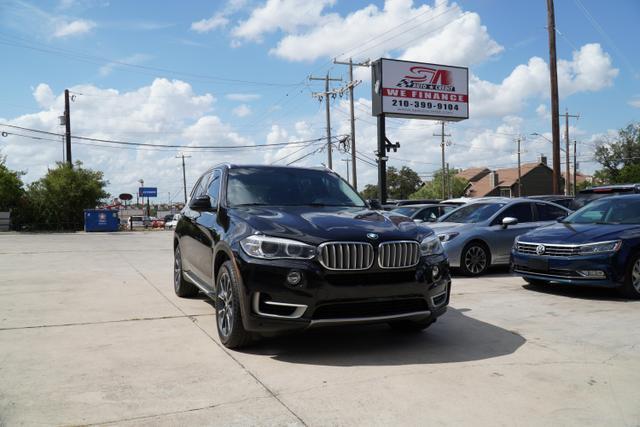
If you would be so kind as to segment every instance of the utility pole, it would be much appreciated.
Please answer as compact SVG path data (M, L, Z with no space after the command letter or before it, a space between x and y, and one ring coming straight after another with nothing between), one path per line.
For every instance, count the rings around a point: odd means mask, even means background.
M549 51L550 59L549 63L550 75L551 97L552 144L553 181L553 190L554 194L560 194L560 178L561 174L560 159L560 141L559 118L558 89L557 71L556 50L554 3L553 0L547 0L547 24L549 43Z
M441 136L441 160L442 166L441 164L442 178L442 197L444 201L446 198L446 186L447 174L445 168L445 137L452 136L449 134L445 134L445 121L441 121L441 133L439 134L434 133L433 136Z
M517 141L517 148L518 170L518 197L522 197L523 196L522 192L521 173L521 139L519 136L516 141Z
M184 203L186 207L187 201L187 192L186 179L185 158L189 158L192 156L185 156L183 152L182 154L179 155L175 157L177 158L181 158L182 160L182 167L183 179L184 199Z
M370 59L361 63L355 63L354 65L352 58L349 58L349 62L341 62L334 59L334 64L349 65L349 88L350 106L351 144L352 180L353 187L357 192L356 153L355 122L354 103L354 87L361 82L354 81L353 74L353 66L363 66L370 67Z
M327 145L328 167L330 169L332 169L332 151L331 134L330 113L329 96L335 97L337 92L329 90L330 81L342 81L342 78L330 78L329 73L324 77L316 77L310 76L309 80L325 80L325 88L324 92L314 93L311 95L321 100L324 97L326 105L325 104L326 122L327 126L326 130L327 136Z
M573 164L574 173L573 178L573 196L577 196L577 142L578 141L574 140L573 145L573 155L574 159Z
M346 162L346 179L348 183L350 179L349 172L349 162L353 161L350 159L342 159L343 162Z
M579 118L579 115L570 115L566 109L564 114L565 120L565 139L566 147L565 145L566 162L565 175L566 173L565 186L565 195L570 195L571 191L570 161L570 151L569 128L569 117Z
M66 153L66 160L69 166L73 166L71 150L71 126L70 111L69 90L65 88L65 110L64 114L65 126L65 131Z

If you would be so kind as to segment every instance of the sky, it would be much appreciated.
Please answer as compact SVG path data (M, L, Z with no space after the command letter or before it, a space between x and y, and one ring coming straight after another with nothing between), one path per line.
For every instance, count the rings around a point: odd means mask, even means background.
M469 67L469 120L447 123L446 159L452 168L484 166L492 169L517 166L516 138L522 138L522 162L534 162L541 153L550 157L552 144L534 132L551 139L546 1L483 0L435 1L285 0L157 1L73 0L0 0L0 53L2 60L0 123L59 134L64 131L58 120L64 109L64 89L70 89L72 134L76 136L177 147L127 146L73 139L73 160L81 160L86 167L104 171L109 193L135 192L140 179L159 190L159 201L182 200L181 154L185 154L188 187L207 169L219 162L309 165L327 164L327 149L321 141L326 135L325 105L311 95L322 90L324 82L308 79L310 75L343 78L331 86L338 89L348 81L347 66L332 63L334 58L362 62L383 57ZM640 1L555 0L560 109L581 117L570 119L570 139L578 141L578 159L582 172L592 173L599 165L593 161L594 147L637 119L640 112L640 60L638 56ZM427 180L440 165L439 123L432 120L387 119L387 137L402 144L397 153L389 153L389 166L409 166ZM25 182L36 180L63 158L61 137L0 126L0 150L10 168L25 171ZM355 107L358 187L375 183L376 120L371 113L371 83L369 67L356 67ZM339 96L330 100L332 134L338 138L349 133L349 101ZM333 151L334 169L345 177L349 155L338 149Z

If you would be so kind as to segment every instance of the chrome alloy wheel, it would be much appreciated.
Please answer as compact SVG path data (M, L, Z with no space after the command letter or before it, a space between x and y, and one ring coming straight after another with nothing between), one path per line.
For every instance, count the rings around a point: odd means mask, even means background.
M216 306L217 318L217 324L221 334L226 337L232 333L234 314L233 295L232 290L231 279L228 273L225 270L220 276L217 288Z
M640 259L637 259L635 263L632 270L632 285L636 291L636 292L640 293Z
M177 293L181 284L182 274L182 264L180 250L179 248L176 248L174 254L174 288Z
M484 249L478 246L471 246L467 251L465 255L464 263L467 270L473 274L477 274L483 271L487 266L487 255Z

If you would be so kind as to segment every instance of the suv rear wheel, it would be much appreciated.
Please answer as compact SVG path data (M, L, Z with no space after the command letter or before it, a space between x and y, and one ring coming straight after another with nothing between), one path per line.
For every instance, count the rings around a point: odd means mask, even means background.
M228 348L237 348L246 345L251 341L251 334L245 330L242 322L242 318L239 295L239 282L236 275L234 267L231 261L227 261L222 264L216 280L216 298L215 302L216 314L216 321L219 338L224 346Z
M185 298L188 297L193 297L198 294L199 290L196 286L188 282L184 279L182 265L182 259L179 245L175 247L174 254L174 290L177 296Z

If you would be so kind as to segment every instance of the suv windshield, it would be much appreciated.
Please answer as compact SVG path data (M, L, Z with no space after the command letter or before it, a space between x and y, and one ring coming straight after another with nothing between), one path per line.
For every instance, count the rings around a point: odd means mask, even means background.
M605 199L594 201L578 211L566 218L563 222L574 224L640 224L640 199L635 198L629 199L621 198Z
M473 203L459 208L451 212L451 213L440 218L438 222L470 223L475 223L487 220L497 212L501 208L506 205L504 203Z
M345 182L334 174L319 170L270 167L246 167L242 168L233 168L229 170L227 186L227 202L230 207L257 205L295 206L342 206L365 207L365 203L355 191Z

